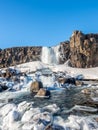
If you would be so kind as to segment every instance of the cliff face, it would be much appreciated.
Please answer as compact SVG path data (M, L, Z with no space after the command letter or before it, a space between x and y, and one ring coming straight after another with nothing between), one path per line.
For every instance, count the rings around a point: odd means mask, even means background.
M69 41L64 41L66 42L61 42L59 48L59 55L60 55L59 59L59 63L62 64L64 63L69 59L70 55L70 46Z
M59 48L57 51L57 52L59 55L59 63L62 64L68 60L69 59L70 59L71 64L73 67L82 68L90 67L94 67L98 66L98 34L84 34L80 31L74 31L70 39L70 41L62 42L60 43ZM15 65L22 63L33 61L36 61L41 60L42 48L43 47L13 47L15 48L10 48L2 50L0 48L0 68Z
M75 31L72 36L70 40L70 57L71 63L73 67L83 68L90 67L94 67L98 66L98 34L88 34L84 35L83 33L79 31Z
M17 65L18 64L27 62L40 60L41 52L42 47L16 47L12 48L7 48L9 49L0 50L0 68L5 67L12 66L13 65Z

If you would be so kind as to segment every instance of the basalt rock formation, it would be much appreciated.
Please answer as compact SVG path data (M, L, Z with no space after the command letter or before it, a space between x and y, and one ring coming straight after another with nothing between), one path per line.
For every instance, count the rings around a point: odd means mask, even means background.
M80 31L75 31L70 39L70 60L73 67L82 68L94 67L98 66L98 34L84 34Z
M84 34L80 31L74 31L74 32L71 37L69 41L61 42L59 45L59 49L57 46L56 51L53 52L58 54L55 56L58 58L59 64L63 64L64 63L69 59L70 59L70 63L72 67L82 68L93 67L97 67L98 65L98 34ZM4 67L8 67L10 66L19 64L32 61L41 61L42 49L42 47L13 47L15 48L10 48L2 50L1 48L0 51L0 68ZM51 50L53 49L48 48ZM47 51L49 51L48 49ZM53 57L52 55L51 57Z
M60 55L59 59L59 63L62 64L64 63L69 59L70 55L70 46L69 41L64 41L66 42L61 42L59 48L59 54L60 52L59 57Z
M5 67L6 67L19 64L27 62L40 60L41 50L42 47L13 47L15 48L10 48L2 50L0 50L0 68Z

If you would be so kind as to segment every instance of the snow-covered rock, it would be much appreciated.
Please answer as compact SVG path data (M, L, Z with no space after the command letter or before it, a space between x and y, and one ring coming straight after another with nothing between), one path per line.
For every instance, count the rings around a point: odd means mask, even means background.
M33 102L29 103L26 101L24 101L18 104L18 108L17 108L19 112L23 113L27 110L29 110L32 106Z
M7 104L5 105L1 108L0 113L3 115L1 116L6 116L9 112L16 109L16 105L14 104Z
M34 115L35 115L41 112L39 108L37 109L32 109L25 112L21 120L23 122L31 122Z
M49 105L42 108L45 110L46 110L50 111L53 115L54 114L60 111L60 108L55 104L51 104L53 105Z

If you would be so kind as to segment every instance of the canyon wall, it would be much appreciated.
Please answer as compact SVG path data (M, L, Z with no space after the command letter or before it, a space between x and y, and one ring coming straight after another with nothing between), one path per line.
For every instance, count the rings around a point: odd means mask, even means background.
M72 37L70 39L70 60L73 67L82 68L94 67L98 66L98 34L84 34L80 31L75 31L72 35Z
M0 68L5 67L6 67L19 64L27 62L40 60L41 52L42 47L16 47L12 48L8 48L3 50L0 50Z
M70 63L72 67L83 68L93 67L97 67L98 65L98 34L84 34L80 31L74 31L69 41L62 42L58 45L53 47L17 47L4 49L0 49L0 68L5 67L7 67L23 63L33 61L41 61L47 64L62 64L66 62L66 61L70 59Z

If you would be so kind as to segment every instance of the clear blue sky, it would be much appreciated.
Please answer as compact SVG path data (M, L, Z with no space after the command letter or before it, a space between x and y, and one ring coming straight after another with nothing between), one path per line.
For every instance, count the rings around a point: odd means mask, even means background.
M98 31L98 0L47 0L0 0L0 48L6 48L16 46L41 46L39 45L46 46L52 46L57 44L62 41L68 40L74 30L81 30L85 33L91 33L89 32L97 33Z

